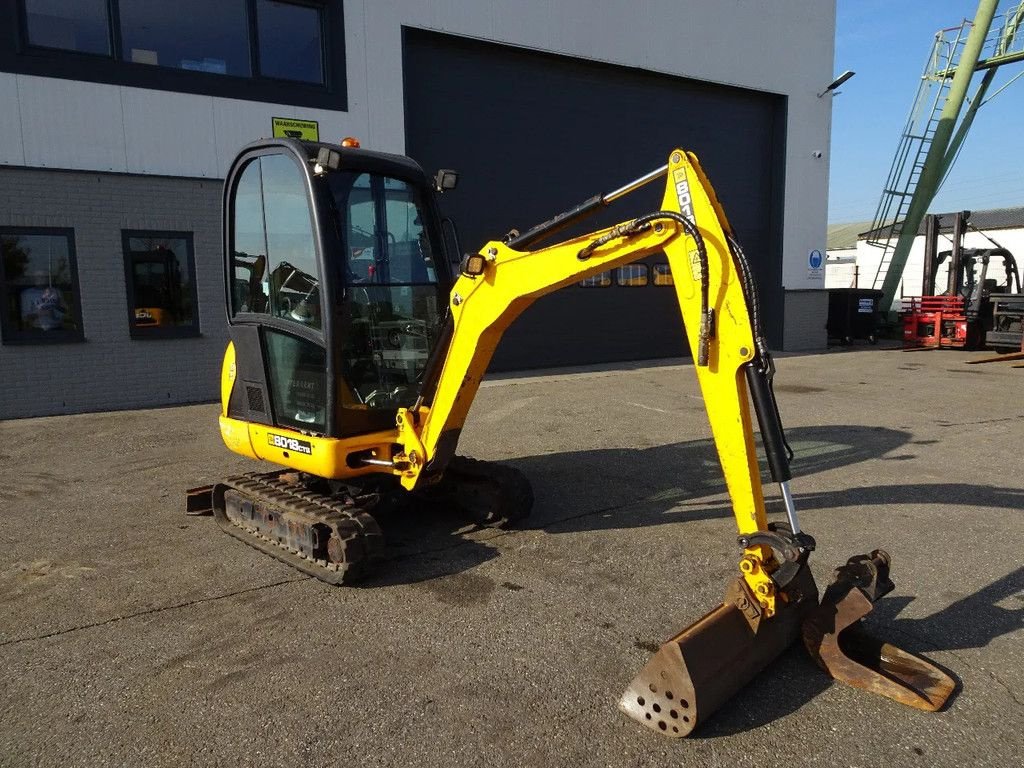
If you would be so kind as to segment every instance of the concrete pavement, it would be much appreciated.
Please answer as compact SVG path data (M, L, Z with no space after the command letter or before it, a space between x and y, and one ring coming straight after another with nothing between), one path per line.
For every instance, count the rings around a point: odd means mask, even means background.
M820 584L849 555L883 546L892 553L896 590L869 619L872 628L954 670L963 687L946 712L927 715L829 682L798 648L787 653L690 739L670 742L635 725L616 712L617 697L657 644L717 604L736 563L735 532L692 369L683 363L491 380L482 387L463 436L462 452L522 468L534 482L537 504L526 530L473 531L456 519L420 517L385 521L390 555L379 575L360 588L330 589L222 534L211 519L183 516L183 489L255 467L221 446L213 405L0 422L0 765L342 765L491 766L836 765L1005 766L1019 764L1024 750L1024 478L1020 437L1024 423L1024 372L1003 365L963 366L973 353L870 349L779 359L778 398L796 455L794 489L803 525L820 543L812 561ZM782 516L777 493L769 487L771 511Z

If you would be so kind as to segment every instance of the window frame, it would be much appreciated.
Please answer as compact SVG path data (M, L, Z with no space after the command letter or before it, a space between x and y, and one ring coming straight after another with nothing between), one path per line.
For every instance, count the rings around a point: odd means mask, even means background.
M8 295L7 276L1 263L0 268L0 339L4 345L38 345L85 342L85 337L82 316L81 294L79 281L74 228L57 227L7 226L0 226L0 235L30 235L63 236L67 239L72 293L74 303L73 314L76 330L64 329L49 331L10 329L7 320Z
M235 160L228 172L225 180L223 209L225 238L223 258L225 273L225 312L229 325L261 325L312 341L326 347L326 338L334 332L330 328L335 321L332 313L324 311L330 304L326 291L332 280L338 279L331 268L334 260L325 256L324 230L318 217L317 196L312 184L308 162L304 162L297 153L296 147L280 143L283 139L274 139L261 146L256 146ZM303 176L307 207L312 227L318 269L320 273L321 327L315 328L276 316L269 312L235 312L232 300L231 286L232 272L231 256L235 248L234 220L237 189L247 166L254 160L274 155L287 156L296 164ZM269 271L270 262L268 254L267 267Z
M186 338L193 338L201 336L196 270L194 255L194 233L186 231L154 230L121 230L122 238L122 252L125 275L125 282L129 335L132 340L144 340ZM164 328L159 327L143 328L136 326L134 316L135 291L130 244L130 238L149 238L180 239L186 242L185 264L190 278L190 290L193 309L192 323Z
M287 4L316 8L320 11L320 36L323 83L267 77L260 74L257 0L246 0L248 42L252 74L248 77L181 69L176 67L146 64L125 60L122 47L118 0L107 0L108 32L111 51L109 55L33 45L29 42L26 0L0 0L0 50L0 71L14 73L271 103L344 111L348 111L343 0L278 0Z

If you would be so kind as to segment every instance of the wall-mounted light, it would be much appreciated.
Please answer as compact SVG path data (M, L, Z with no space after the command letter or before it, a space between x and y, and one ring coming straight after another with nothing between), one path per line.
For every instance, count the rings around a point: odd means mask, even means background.
M834 80L821 92L817 94L818 98L822 97L827 93L831 92L835 95L838 95L837 88L855 75L855 72L850 70L846 70Z

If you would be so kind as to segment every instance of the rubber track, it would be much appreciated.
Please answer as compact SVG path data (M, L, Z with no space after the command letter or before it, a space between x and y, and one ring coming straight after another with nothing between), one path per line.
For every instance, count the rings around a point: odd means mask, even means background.
M375 519L363 508L313 492L280 480L281 472L251 473L229 478L215 486L213 493L214 517L224 531L254 548L322 581L334 585L350 584L368 575L383 557L385 546L384 537ZM343 540L344 562L337 563L313 559L281 545L277 541L228 518L224 502L224 492L233 489L253 502L281 510L288 510L317 518L336 532Z
M527 517L532 509L534 498L532 487L527 477L519 470L503 464L460 456L454 456L445 469L443 483L457 487L460 481L495 483L499 490L499 506L488 515L486 519L476 521L481 525L492 527L507 527Z

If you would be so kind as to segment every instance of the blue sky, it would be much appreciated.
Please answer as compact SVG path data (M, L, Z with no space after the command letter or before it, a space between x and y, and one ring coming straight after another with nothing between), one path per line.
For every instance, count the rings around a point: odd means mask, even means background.
M829 216L830 224L872 219L937 30L958 25L965 18L973 18L978 0L837 0L835 73L850 69L857 73L833 100ZM981 108L956 165L930 208L933 213L963 209L977 210L1024 205L1024 167L1019 138L1024 127L1024 76ZM990 89L990 94L1024 69L1024 62L1003 66ZM999 13L1016 4L1020 0L1000 0Z

